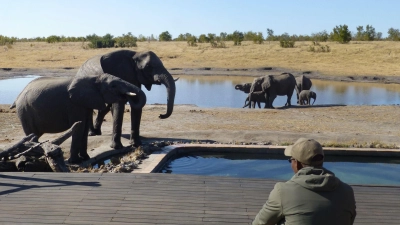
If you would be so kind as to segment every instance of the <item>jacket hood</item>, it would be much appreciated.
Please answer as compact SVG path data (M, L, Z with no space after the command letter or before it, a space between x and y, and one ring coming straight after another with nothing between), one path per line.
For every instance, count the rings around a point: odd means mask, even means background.
M292 177L291 181L292 181L298 184L307 189L313 190L316 191L333 191L339 187L341 181L330 171L324 168L305 167L300 170Z

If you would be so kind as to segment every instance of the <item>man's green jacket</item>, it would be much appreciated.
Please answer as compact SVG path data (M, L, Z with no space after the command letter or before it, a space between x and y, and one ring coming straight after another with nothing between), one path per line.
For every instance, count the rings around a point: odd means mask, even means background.
M253 225L263 224L272 225L276 224L295 225L349 225L353 224L356 214L356 208L353 190L350 186L342 182L331 172L323 168L304 167L300 170L288 181L284 183L280 182L276 184L274 188L271 192L267 201L254 220Z

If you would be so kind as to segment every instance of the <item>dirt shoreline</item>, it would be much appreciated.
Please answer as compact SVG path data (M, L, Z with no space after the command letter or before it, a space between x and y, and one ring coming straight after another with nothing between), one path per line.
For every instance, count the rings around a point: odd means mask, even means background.
M400 105L372 106L347 106L331 105L293 106L289 108L267 109L211 108L203 108L192 105L175 105L173 115L166 119L158 119L158 115L166 112L166 105L145 105L141 125L141 135L145 143L157 141L207 142L229 143L236 144L273 144L292 143L300 137L306 137L313 138L323 143L344 143L357 145L374 142L384 144L400 145L400 123L398 119L400 115ZM355 77L326 76L313 72L290 71L277 68L230 69L208 68L187 69L173 68L169 70L173 75L198 75L259 76L267 74L278 74L282 72L290 72L296 75L305 73L313 79L320 79L340 81L400 83L399 77ZM0 105L0 149L5 149L18 141L25 136L19 121L14 110L10 110L8 105ZM16 76L31 75L52 76L57 77L74 75L78 68L50 69L0 69L0 79L5 79ZM112 127L110 114L108 114L102 127L103 135L89 138L89 150L109 145ZM129 138L130 128L130 122L129 113L124 113L123 138ZM46 134L40 140L48 140L58 136L57 134ZM65 151L69 150L69 140L61 146Z
M186 75L209 76L217 75L234 76L246 76L257 77L270 74L279 74L285 72L292 73L294 76L305 75L311 79L340 81L353 82L363 82L388 83L400 84L400 77L394 76L383 76L379 75L373 76L354 75L344 76L330 75L322 74L317 71L297 71L289 69L276 67L243 68L221 68L202 67L198 68L169 68L168 70L173 76L180 75ZM79 68L67 67L62 68L41 69L33 68L0 68L0 79L7 79L18 76L35 75L54 77L73 76Z

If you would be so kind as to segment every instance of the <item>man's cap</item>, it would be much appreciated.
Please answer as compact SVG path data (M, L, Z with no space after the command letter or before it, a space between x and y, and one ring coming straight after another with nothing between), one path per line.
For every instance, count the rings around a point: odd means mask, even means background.
M324 156L324 153L321 144L313 139L301 138L300 137L293 145L289 146L285 149L284 153L286 156L290 156L300 162L307 165L313 166L322 164ZM322 157L319 157L313 158L318 155L322 155Z

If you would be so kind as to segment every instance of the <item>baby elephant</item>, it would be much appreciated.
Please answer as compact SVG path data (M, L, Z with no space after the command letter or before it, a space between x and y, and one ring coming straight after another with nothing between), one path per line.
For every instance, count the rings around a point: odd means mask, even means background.
M299 104L302 105L310 105L310 99L312 99L313 97L314 100L312 104L313 105L315 101L317 96L315 92L308 90L304 90L300 92L299 97Z
M71 163L79 163L90 158L87 152L88 132L93 116L93 109L101 110L107 107L105 105L122 101L128 101L132 109L138 109L144 107L146 100L145 93L138 87L110 74L102 74L102 75L68 78L54 78L44 77L36 79L30 82L19 95L11 107L16 107L17 115L21 122L25 134L28 135L32 133L39 137L45 133L55 133L62 132L68 129L77 121L81 121L80 127L73 133L70 151L70 157L68 161Z

